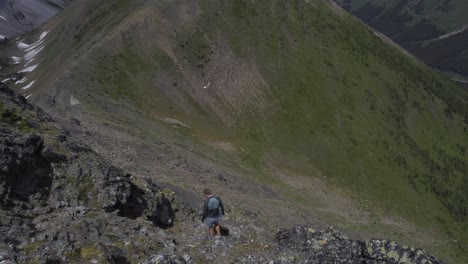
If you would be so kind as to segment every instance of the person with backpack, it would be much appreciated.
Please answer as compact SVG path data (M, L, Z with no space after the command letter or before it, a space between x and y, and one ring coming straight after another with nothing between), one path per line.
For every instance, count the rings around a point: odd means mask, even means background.
M203 208L202 222L209 227L209 231L210 235L214 235L221 236L221 228L219 224L219 220L221 220L224 215L224 207L222 202L220 198L213 195L211 189L205 188L204 193L206 200L204 203Z

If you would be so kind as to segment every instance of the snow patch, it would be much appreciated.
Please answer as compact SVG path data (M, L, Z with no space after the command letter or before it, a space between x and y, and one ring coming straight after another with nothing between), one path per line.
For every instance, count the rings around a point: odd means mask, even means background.
M10 78L6 78L8 79L5 79L1 82L4 83L8 81L12 79Z
M26 62L26 66L28 66L30 62L32 62L35 58L44 48L43 43L46 36L48 35L49 31L45 31L43 32L42 32L39 38L36 42L32 44L28 44L21 41L17 41L17 47L26 51L26 53L23 58ZM29 67L22 71L23 72L30 72L35 69L35 68L38 65ZM19 60L15 60L15 64L19 63L20 59Z
M22 59L18 57L12 56L13 64L19 64L20 63Z
M22 42L18 42L17 45L18 48L21 49L28 49L26 48L30 47L30 45Z
M8 20L3 16L0 16L0 18L6 21Z
M31 88L31 87L34 83L36 81L33 81L26 86L20 89L25 90L26 90L30 88Z
M25 76L24 78L20 80L15 82L15 84L19 84L23 83L27 81L27 79Z
M468 81L466 80L458 79L455 78L451 80L456 82L468 84Z
M208 84L203 87L205 89L206 89L210 86L211 82L210 81L207 83Z
M44 47L42 46L38 48L30 51L24 56L24 58L27 62L28 61L32 60Z
M42 33L41 34L39 38L35 43L31 44L30 44L28 48L26 48L26 51L30 51L37 48L39 46L44 42L44 38L46 37L49 32L50 31L46 31Z
M35 68L39 65L37 64L29 67L28 67L21 71L19 72L33 72L31 71L35 70Z
M31 94L29 94L29 95L25 97L27 99L33 95Z
M6 39L6 37L0 34L0 40L2 40Z
M73 95L73 93L70 98L70 104L73 106L81 103L80 102L77 98L76 99Z
M39 39L42 40L48 35L49 31L46 31L42 32Z
M42 44L42 41L40 41L35 43L34 43L29 46L29 47L24 50L27 52L28 52L34 49L35 49Z
M189 126L180 121L176 119L170 118L162 118L164 119L160 119L167 124L172 125L176 125L187 128L191 128Z
M429 43L445 39L459 34L467 30L468 29L468 25L465 25L465 26L458 30L453 31L446 34L445 34L433 39L425 41L427 43Z

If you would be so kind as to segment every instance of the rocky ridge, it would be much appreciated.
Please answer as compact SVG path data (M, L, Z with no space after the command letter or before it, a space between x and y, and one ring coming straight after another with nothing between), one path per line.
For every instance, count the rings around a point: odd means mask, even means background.
M381 240L362 241L349 239L341 232L331 227L318 231L301 226L280 230L275 236L254 221L246 225L233 221L226 221L229 227L229 236L214 239L206 235L206 228L201 224L197 210L189 206L170 190L159 187L155 179L141 179L127 174L104 159L40 109L29 104L21 95L17 95L4 84L0 84L0 112L1 116L0 141L0 257L0 263L202 263L207 261L220 263L441 263L423 250L402 246L393 241ZM72 120L73 125L79 126L79 122Z
M366 241L354 240L348 238L341 232L331 227L316 232L312 229L305 227L298 226L293 228L279 231L276 237L278 243L279 249L287 252L281 258L280 263L289 263L293 262L302 263L419 263L441 263L425 251L413 247L401 246L397 242L385 240L370 240Z
M137 187L135 179L102 159L84 144L70 137L67 131L53 130L48 132L56 133L47 145L43 137L23 131L39 131L43 121L32 117L44 116L41 111L26 102L22 96L17 96L3 84L0 88L2 103L2 124L13 125L0 128L0 206L2 240L0 244L0 259L2 263L17 262L23 263L59 259L65 261L86 261L90 250L95 253L101 249L105 254L101 258L112 259L120 259L119 250L115 251L111 245L118 241L139 241L131 244L138 248L137 253L149 249L139 243L152 247L162 244L156 240L159 236L150 233L173 225L174 215L171 203L175 199L172 192L161 188L151 180L139 182ZM143 224L133 220L138 218L142 220ZM145 237L149 237L152 241L146 241ZM14 107L4 109L9 105Z

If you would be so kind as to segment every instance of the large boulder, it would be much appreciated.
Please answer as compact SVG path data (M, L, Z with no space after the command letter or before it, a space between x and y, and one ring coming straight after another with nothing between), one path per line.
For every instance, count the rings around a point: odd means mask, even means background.
M48 196L52 182L52 168L49 161L43 157L44 141L39 136L31 134L29 135L22 135L16 134L5 129L0 129L0 204L3 206L11 206L14 201L24 201L26 202L30 200Z

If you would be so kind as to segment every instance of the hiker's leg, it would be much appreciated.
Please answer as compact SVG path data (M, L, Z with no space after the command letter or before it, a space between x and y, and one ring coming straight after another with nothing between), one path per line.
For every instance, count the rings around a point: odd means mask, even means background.
M210 227L209 230L210 235L214 235L215 233L215 231L213 227Z
M218 223L215 227L216 233L218 236L221 236L220 226Z

